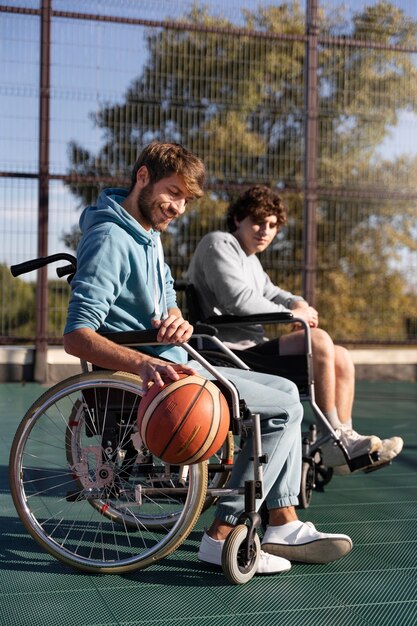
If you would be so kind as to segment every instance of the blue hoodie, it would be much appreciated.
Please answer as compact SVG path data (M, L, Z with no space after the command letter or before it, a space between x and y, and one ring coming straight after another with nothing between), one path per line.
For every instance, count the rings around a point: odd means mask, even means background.
M147 231L121 206L128 194L126 189L107 189L101 192L96 206L89 206L82 213L80 220L82 236L77 252L77 271L71 283L72 291L64 334L83 328L89 328L102 334L113 332L152 329L152 318L160 318L169 308L177 306L174 283L169 267L164 263L159 233L153 230ZM162 345L153 347L147 347L146 351L176 362L186 362L187 356L182 348Z

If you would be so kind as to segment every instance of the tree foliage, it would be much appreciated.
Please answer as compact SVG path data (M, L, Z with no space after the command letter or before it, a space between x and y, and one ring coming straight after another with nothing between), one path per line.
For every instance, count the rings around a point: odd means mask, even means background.
M8 266L0 263L0 285L2 296L1 319L2 335L5 336L12 334L16 336L26 337L30 335L34 336L36 307L35 306L35 285L13 277Z
M0 263L0 289L2 296L1 318L0 319L2 337L8 336L26 341L33 341L36 336L36 282L29 282L13 277L8 266ZM48 284L48 324L50 336L61 337L65 322L69 293L69 285L63 280L50 280Z
M183 29L150 28L147 38L148 58L141 71L128 88L122 105L104 107L95 118L106 139L96 155L74 142L71 146L71 174L94 175L126 179L139 151L153 139L181 142L203 158L208 171L208 195L194 206L166 238L167 256L177 275L186 267L196 241L208 230L220 226L223 209L239 187L261 182L284 189L303 189L305 100L304 96L305 44L301 39L276 38L280 35L305 35L305 17L298 1L244 12L244 29L233 35L233 25L225 19L213 18L206 7L197 4L182 19ZM395 6L384 0L365 7L352 18L349 38L337 45L324 42L320 45L318 73L319 123L318 186L328 189L334 187L361 190L398 188L415 189L410 172L416 170L416 162L406 158L380 163L377 150L389 130L398 123L399 108L412 110L417 100L417 70L406 47L416 46L417 25ZM369 193L358 200L342 201L323 196L319 201L317 235L318 268L321 273L319 301L324 311L349 310L354 312L346 331L354 339L362 334L363 315L372 315L365 287L375 283L375 275L391 284L386 298L383 285L379 293L389 325L392 319L391 307L405 306L408 281L395 265L395 256L401 248L415 249L415 204L405 199L399 205L382 198L380 202L368 201ZM303 202L300 193L289 194L289 223L287 231L289 245L279 244L264 258L276 281L284 284L288 273L282 262L274 262L278 253L297 269L302 267ZM337 34L340 22L321 12L320 25L321 33ZM92 202L96 192L95 186L71 187L83 205ZM350 45L351 39L377 44L375 48ZM334 331L334 314L324 314L329 329Z

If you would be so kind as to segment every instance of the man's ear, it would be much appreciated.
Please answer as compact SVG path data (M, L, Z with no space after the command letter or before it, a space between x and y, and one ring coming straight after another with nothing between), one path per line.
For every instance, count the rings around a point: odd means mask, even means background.
M136 177L136 182L139 183L142 188L146 186L149 183L150 179L149 173L147 167L143 165L138 169Z

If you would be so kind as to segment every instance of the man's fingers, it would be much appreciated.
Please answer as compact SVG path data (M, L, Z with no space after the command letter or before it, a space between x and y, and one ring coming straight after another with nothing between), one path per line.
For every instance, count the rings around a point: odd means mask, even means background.
M159 387L163 387L164 383L161 373L168 368L165 366L154 365L147 362L141 369L139 373L142 379L144 389L147 389L150 383L152 382Z
M181 374L192 375L197 375L194 369L183 364L148 363L141 368L140 374L143 382L143 386L144 390L147 390L149 383L153 382L155 384L159 387L163 387L167 381L175 381L179 379Z
M166 320L162 325L157 336L159 342L171 343L180 342L184 342L188 340L191 336L193 331L193 327L185 320L181 320L177 318L167 326L165 324Z

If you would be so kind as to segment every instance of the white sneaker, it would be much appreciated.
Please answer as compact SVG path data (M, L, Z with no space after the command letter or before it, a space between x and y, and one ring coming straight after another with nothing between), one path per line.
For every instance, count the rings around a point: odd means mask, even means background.
M404 443L402 437L395 436L388 439L382 440L382 449L380 453L380 458L379 462L388 462L395 458L402 450Z
M403 447L403 438L395 436L381 441L382 447L379 453L379 460L365 467L355 471L363 471L368 472L379 469L388 464L400 453ZM338 475L347 475L352 473L348 465L344 464L334 468L334 473Z
M348 452L349 458L355 458L362 455L380 451L382 448L382 443L380 438L374 435L364 436L351 429L340 428L335 431ZM323 463L329 467L336 467L346 464L346 460L338 445L331 439L321 447Z
M221 566L221 557L224 544L224 540L215 540L205 533L203 534L198 554L198 557L201 561L215 565ZM288 571L291 567L291 563L287 559L267 553L261 550L258 564L256 574L270 574Z
M310 563L327 563L341 558L349 553L352 549L352 540L345 534L327 534L319 532L311 522L296 520L281 526L268 526L263 537L262 547L266 552L295 561Z

